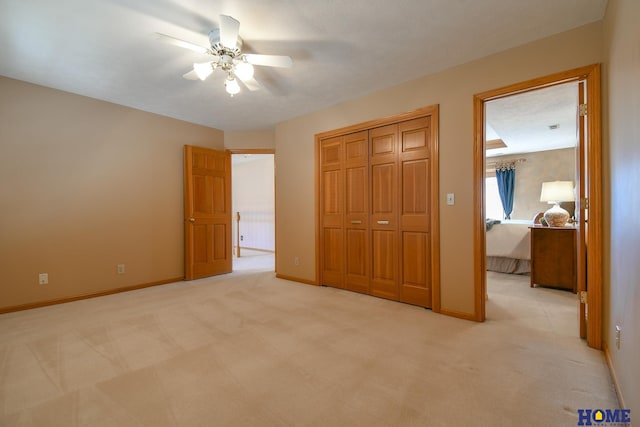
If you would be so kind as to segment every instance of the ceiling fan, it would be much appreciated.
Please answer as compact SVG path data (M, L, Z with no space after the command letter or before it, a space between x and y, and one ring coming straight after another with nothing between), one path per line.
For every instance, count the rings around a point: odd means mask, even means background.
M220 28L211 30L209 34L210 47L206 48L165 34L156 33L159 40L203 54L213 55L213 60L193 64L193 69L182 76L190 80L204 80L217 69L221 69L226 75L224 84L227 93L232 96L240 92L240 87L238 79L251 91L260 89L260 84L253 78L254 70L253 65L289 68L294 64L289 56L242 53L242 40L239 34L239 21L227 15L220 15Z

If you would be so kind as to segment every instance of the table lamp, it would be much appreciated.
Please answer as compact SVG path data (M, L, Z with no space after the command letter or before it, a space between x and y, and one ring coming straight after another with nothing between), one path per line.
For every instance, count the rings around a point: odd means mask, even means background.
M542 187L540 201L542 202L546 202L554 205L544 213L544 217L548 225L552 227L564 227L570 216L566 210L560 207L560 203L564 201L575 201L574 189L572 181L555 181L551 182L543 182Z

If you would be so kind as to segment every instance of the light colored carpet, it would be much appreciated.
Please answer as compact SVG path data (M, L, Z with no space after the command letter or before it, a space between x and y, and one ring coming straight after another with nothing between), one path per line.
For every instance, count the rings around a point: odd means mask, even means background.
M0 426L10 426L420 426L576 426L578 408L616 408L617 402L602 352L589 349L577 336L573 293L528 287L528 277L490 274L488 321L481 324L436 314L425 309L331 288L317 287L275 279L273 271L252 270L208 279L174 284L0 316Z

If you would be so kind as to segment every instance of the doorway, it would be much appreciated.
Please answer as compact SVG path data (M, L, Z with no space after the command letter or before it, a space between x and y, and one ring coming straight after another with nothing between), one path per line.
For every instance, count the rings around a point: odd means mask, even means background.
M475 130L475 160L474 164L475 188L474 228L475 236L475 288L476 320L484 321L486 317L485 297L487 292L486 268L487 264L486 212L485 199L487 189L485 183L487 138L486 113L488 103L515 95L570 83L579 84L583 94L579 102L585 106L580 109L580 115L576 112L579 134L578 152L576 166L576 178L578 194L576 198L575 215L579 221L577 243L578 263L577 261L578 295L575 300L579 308L580 331L586 338L589 346L600 349L602 345L602 260L601 165L600 65L596 64L524 82L478 94L474 98ZM586 221L588 214L588 228Z
M232 186L232 233L233 271L262 270L275 271L275 169L274 164L275 156L273 150L231 150Z
M546 237L545 245L560 243L565 236L576 236L574 185L578 184L576 163L579 138L576 114L579 103L579 82L573 81L503 97L485 102L485 191L486 245L487 319L495 321L510 321L522 326L523 331L533 328L571 337L579 335L578 310L575 301L575 258L564 254L554 257L555 262L536 267L537 276L532 276L533 264L531 226L542 226L537 220L551 205L540 201L542 184L560 181L568 185L569 192L560 204L570 217L566 229L545 228L535 235ZM562 274L552 273L551 265L557 264ZM540 281L540 273L547 273L549 282ZM535 289L530 285L535 278ZM554 247L553 252L563 252Z

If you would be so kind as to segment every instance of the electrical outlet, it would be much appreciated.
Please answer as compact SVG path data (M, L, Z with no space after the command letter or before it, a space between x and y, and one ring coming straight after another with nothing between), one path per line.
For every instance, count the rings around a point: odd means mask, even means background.
M620 349L621 343L621 327L618 325L616 325L615 328L615 343L618 350Z
M118 264L117 267L117 273L120 274L124 274L125 272L125 265L123 264Z
M299 266L300 265L300 261L299 257L294 257L294 264L295 266Z
M39 284L43 285L44 284L48 284L48 273L40 273L39 276Z
M244 237L242 234L240 237L240 241L243 241Z

